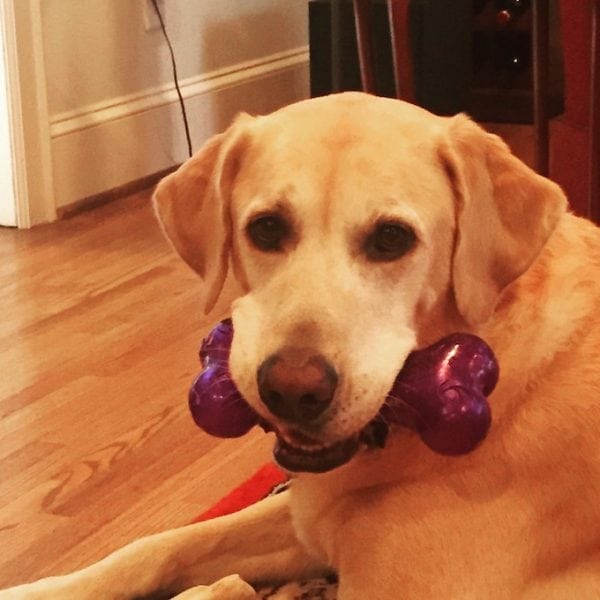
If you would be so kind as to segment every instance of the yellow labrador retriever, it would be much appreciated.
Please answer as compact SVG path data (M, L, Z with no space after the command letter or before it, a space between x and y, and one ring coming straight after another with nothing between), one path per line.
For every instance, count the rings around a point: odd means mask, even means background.
M600 599L600 229L568 213L561 189L514 158L503 142L463 117L441 118L401 101L350 93L301 102L264 117L241 117L159 185L155 198L157 212L174 247L205 281L204 309L209 312L220 296L229 268L241 289L231 308L235 331L230 366L234 380L246 399L277 431L279 461L297 473L289 491L230 516L141 539L82 571L5 591L0 598L114 599L156 597L251 599L254 593L248 583L305 577L333 570L339 575L339 600L506 599ZM491 397L493 423L487 440L471 454L450 458L433 453L411 431L392 429L385 449L365 448L361 435L381 406L408 354L454 331L472 331L492 345L501 366L500 382ZM262 403L259 390L261 369L275 355L281 378L297 390L325 382L317 409Z

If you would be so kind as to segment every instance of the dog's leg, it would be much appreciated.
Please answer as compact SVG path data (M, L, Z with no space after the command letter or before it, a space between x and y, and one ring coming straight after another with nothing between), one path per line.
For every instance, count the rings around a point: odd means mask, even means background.
M83 600L141 598L155 594L174 595L200 584L209 584L233 573L237 573L247 582L282 580L323 573L324 569L309 557L295 536L288 505L288 492L284 492L231 515L140 539L119 550L97 563L67 576L49 578L30 584L0 592L0 600L44 599Z
M572 598L578 600L598 600L600 596L600 556L597 552L590 560L560 572L543 580L537 580L531 583L523 596L523 600L562 600L566 598Z

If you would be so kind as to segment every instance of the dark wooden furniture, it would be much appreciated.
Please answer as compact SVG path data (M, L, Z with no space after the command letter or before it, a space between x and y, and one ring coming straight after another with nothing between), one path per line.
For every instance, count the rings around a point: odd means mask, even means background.
M595 222L600 223L600 0L592 0L591 54L590 71L590 113L589 170L588 203L588 213Z
M561 37L565 76L565 113L551 122L550 165L550 176L564 188L575 211L600 223L600 21L600 0L560 0Z
M416 101L413 77L413 66L412 50L410 44L409 10L410 0L387 1L388 19L394 71L394 81L397 97L410 102ZM358 46L359 61L363 90L372 93L377 93L374 70L374 55L373 50L371 14L371 0L353 0Z
M402 89L401 96L417 103L439 114L453 114L465 109L470 65L469 17L471 0L420 0L391 5L384 0L356 3L352 0L310 0L309 5L309 22L311 66L311 96L320 96L336 91L366 89L379 95L397 97L397 87ZM453 20L446 19L437 8L439 1L452 8ZM393 60L411 54L411 60ZM360 55L365 81L361 80ZM362 27L362 35L356 35L356 27ZM358 51L358 42L367 41ZM409 15L405 10L409 5L411 10Z
M564 186L575 210L600 223L600 0L562 1L563 32L562 43L565 50L566 110L558 125L564 127L566 134L556 136L555 145L550 143L550 118L552 113L549 100L550 28L550 11L549 0L532 0L531 27L532 31L532 68L533 90L532 98L534 121L536 168L541 174L554 177ZM414 59L410 36L410 5L416 0L386 0L388 14L390 45L393 54L394 76L396 96L409 101L418 101L418 92L415 88L413 76ZM353 0L362 87L372 93L377 93L375 70L371 0ZM573 152L576 139L567 140L570 113L583 111L584 115L578 121L582 150ZM582 88L587 97L582 99ZM579 185L570 186L572 180ZM582 181L586 182L581 192Z

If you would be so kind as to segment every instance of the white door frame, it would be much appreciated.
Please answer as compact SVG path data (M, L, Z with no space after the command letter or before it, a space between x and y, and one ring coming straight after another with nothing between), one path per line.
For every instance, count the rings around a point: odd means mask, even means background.
M7 82L10 129L13 163L13 183L18 227L25 228L56 219L56 206L53 187L51 145L45 78L40 0L0 0L0 24L4 46L3 57Z
M8 87L4 60L0 60L0 195L0 226L13 226L17 225L16 214L16 202L14 190L13 159L13 152L10 133L11 129L10 117L8 107ZM3 29L0 28L0 56L5 56L4 47Z

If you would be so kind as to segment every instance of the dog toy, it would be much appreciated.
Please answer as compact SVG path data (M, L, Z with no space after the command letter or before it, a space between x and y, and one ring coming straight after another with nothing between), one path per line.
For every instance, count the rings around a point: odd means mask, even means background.
M436 452L447 455L460 455L472 451L486 437L491 421L491 413L487 398L497 383L499 371L497 362L491 349L483 340L471 334L454 333L426 348L412 352L407 358L374 422L388 424L397 423L416 431L426 445ZM189 393L189 404L192 415L197 425L211 435L228 438L242 436L258 423L268 430L268 426L242 397L231 378L228 367L229 354L233 336L232 320L227 319L218 324L203 342L199 353L203 370L193 383Z

